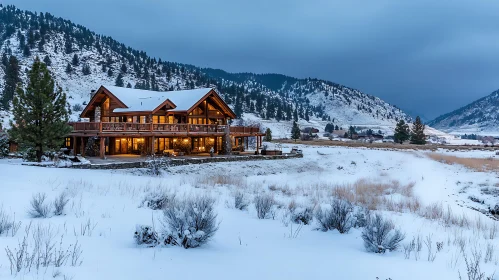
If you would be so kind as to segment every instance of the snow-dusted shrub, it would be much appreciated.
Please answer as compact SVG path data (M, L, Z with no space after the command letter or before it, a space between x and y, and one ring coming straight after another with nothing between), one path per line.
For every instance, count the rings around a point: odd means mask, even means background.
M147 166L146 173L149 175L156 176L160 176L162 173L161 169L166 165L166 161L164 158L154 155L152 156L151 156L147 162Z
M34 162L37 160L36 154L36 150L33 148L26 148L22 153L22 155L23 161Z
M335 229L339 232L343 234L348 232L354 224L355 221L353 215L353 206L348 201L337 199L333 199L330 205L330 209L324 209L323 210L321 206L316 212L315 217L320 226L321 231L326 231Z
M81 104L77 103L72 106L72 111L75 112L79 112L83 111L83 106Z
M276 204L276 202L271 194L261 193L256 196L255 196L254 200L255 208L257 212L257 216L259 219L263 219L270 218L275 211L274 207Z
M215 199L205 195L201 196L188 197L183 199L176 199L170 203L168 203L163 211L164 215L162 223L164 227L163 232L165 245L171 245L180 246L186 248L192 248L200 246L206 243L215 234L219 227L217 221L217 215L214 208L215 204Z
M53 204L54 208L54 214L55 216L59 216L63 214L65 207L69 201L66 192L63 192L54 200Z
M9 141L7 135L4 133L0 132L0 158L6 157L9 153Z
M142 201L140 206L143 207L147 207L153 210L159 210L164 209L166 205L174 200L175 196L174 194L169 192L169 191L161 189L157 189L146 193Z
M134 238L137 245L145 245L149 247L153 247L158 245L160 242L160 240L157 232L152 229L152 227L148 226L141 225L137 225L136 230L134 234Z
M4 212L3 208L0 208L0 235L1 235L8 232L12 227L13 225L13 223L10 218L8 214Z
M367 223L367 221L369 214L369 210L368 208L360 207L355 207L354 212L354 218L355 222L354 223L354 227L357 228L365 227Z
M363 230L362 234L362 238L364 242L364 246L368 252L381 253L385 253L387 250L390 251L396 250L399 246L401 241L406 237L400 230L396 229L392 221L383 218L382 215L377 213L368 217L366 226Z
M234 207L239 210L243 210L247 209L248 205L249 205L249 201L246 194L242 191L237 191L233 194L234 196Z
M49 204L45 202L46 198L46 194L44 193L39 193L35 195L33 195L31 202L31 208L28 213L31 218L47 218L49 215L51 211L50 210L50 206Z
M311 206L307 207L302 206L297 204L293 201L288 205L288 209L290 214L290 219L293 223L306 225L310 224L313 219L314 213L314 207Z

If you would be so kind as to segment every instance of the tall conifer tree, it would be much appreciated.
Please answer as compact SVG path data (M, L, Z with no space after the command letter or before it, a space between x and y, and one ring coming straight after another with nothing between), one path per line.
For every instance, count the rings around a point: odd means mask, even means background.
M411 131L411 136L410 143L413 144L423 145L426 144L426 137L424 133L425 126L422 122L419 116L417 116L415 121L413 124Z
M9 132L10 136L22 146L35 149L36 154L36 158L39 163L45 150L49 149L57 149L62 143L64 138L72 129L68 126L69 112L66 96L61 87L55 85L55 82L45 64L44 65L37 56L28 74L28 82L26 87L18 86L13 101L13 119L10 124L12 128Z
M291 138L295 140L296 143L296 140L300 139L301 134L300 129L297 123L296 122L295 120L293 123L293 126L291 132Z

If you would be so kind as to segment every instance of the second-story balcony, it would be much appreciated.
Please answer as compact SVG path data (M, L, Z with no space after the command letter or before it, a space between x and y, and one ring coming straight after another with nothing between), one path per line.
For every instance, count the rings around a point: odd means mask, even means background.
M94 136L120 134L118 135L135 134L160 135L166 135L171 134L172 136L177 135L222 135L226 133L227 125L207 124L175 124L153 123L111 122L74 122L70 124L73 129L71 134L76 135L76 134L95 135ZM255 127L229 126L230 134L246 135L250 136L260 133L259 128Z

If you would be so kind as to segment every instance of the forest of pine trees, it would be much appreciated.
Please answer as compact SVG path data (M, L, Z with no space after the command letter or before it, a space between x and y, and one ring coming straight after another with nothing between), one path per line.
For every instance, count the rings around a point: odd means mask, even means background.
M162 91L189 89L203 87L215 87L239 117L247 113L254 113L262 118L280 121L297 121L301 119L308 121L313 117L324 120L332 119L325 111L324 105L311 105L308 96L316 92L323 92L327 98L336 98L349 105L356 99L358 110L383 119L395 119L396 114L402 114L398 108L390 107L383 111L371 110L373 106L385 106L380 99L331 82L317 79L299 79L277 74L229 73L224 71L165 61L148 56L146 52L133 49L107 36L98 35L84 27L46 13L35 13L20 10L10 5L0 9L0 36L3 41L14 38L19 41L19 50L25 58L38 53L48 67L52 64L51 55L46 53L47 49L46 44L54 40L56 36L64 41L55 47L54 53L63 54L66 58L65 72L74 79L80 76L91 75L95 72L106 73L117 85L149 90ZM19 70L14 61L8 63L13 51L7 47L2 49L6 85L1 100L2 108L6 107L12 99L12 89L19 80ZM83 56L83 50L92 50L105 58L101 61L97 61L98 68L90 68L88 59Z

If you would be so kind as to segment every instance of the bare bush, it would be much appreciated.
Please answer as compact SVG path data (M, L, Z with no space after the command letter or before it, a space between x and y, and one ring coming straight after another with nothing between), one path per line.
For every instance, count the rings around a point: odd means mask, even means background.
M200 246L208 242L210 238L214 236L219 227L217 221L217 215L214 208L215 204L215 200L208 196L196 196L174 201L168 204L164 210L164 216L162 221L163 227L164 241L165 245L174 245L186 248L192 248Z
M385 253L387 250L390 251L396 250L399 246L400 242L406 237L400 230L396 229L392 221L384 219L380 214L370 215L367 221L366 227L364 229L362 233L362 238L364 241L364 246L368 252L381 253Z
M471 254L470 258L463 250L463 254L466 266L466 279L471 280L492 280L494 279L494 275L486 276L484 272L481 271L480 263L482 258L481 252L479 252L476 248L471 250ZM459 280L463 279L460 272L459 273Z
M436 253L438 253L433 250L432 235L433 234L429 234L424 241L425 246L426 244L428 254L427 259L427 261L432 262L434 261L436 257Z
M319 224L322 231L326 231L335 229L339 232L343 234L348 232L354 224L353 213L353 206L347 201L339 199L333 199L330 205L330 209L324 210L320 207L316 212L315 217Z
M46 194L44 193L39 193L34 195L33 196L31 202L31 208L28 213L31 218L47 218L49 215L51 211L50 210L50 205L45 202L46 198Z
M11 221L10 216L6 213L4 212L3 208L0 208L0 235L1 235L8 232L13 226L13 222Z
M140 206L143 207L147 207L153 210L160 210L165 208L167 204L174 200L175 196L175 194L163 189L159 188L157 189L149 192L145 194L144 198L143 198Z
M495 246L493 244L489 243L487 243L487 245L485 253L484 261L485 263L490 262L492 261L495 250Z
M260 219L265 219L269 218L275 214L275 209L276 202L274 199L273 195L264 193L261 193L256 196L255 196L254 200L255 208L257 212L257 217Z
M69 201L68 197L66 193L67 192L63 192L54 200L53 204L54 208L54 215L59 216L63 214L64 212L65 207Z
M248 205L249 205L249 201L246 194L242 191L237 191L233 193L234 199L234 207L239 210L243 210L247 209Z
M55 239L56 235L54 229L50 226L42 226L41 224L32 229L31 223L25 227L23 239L19 241L17 246L12 250L8 247L5 248L6 254L9 261L11 274L15 275L24 270L28 272L34 270L38 271L40 268L52 266L59 267L66 265L68 260L71 260L71 265L75 266L82 264L81 257L82 251L77 241L75 246L71 245L65 249L63 245L63 236L60 237L59 249L56 245Z

